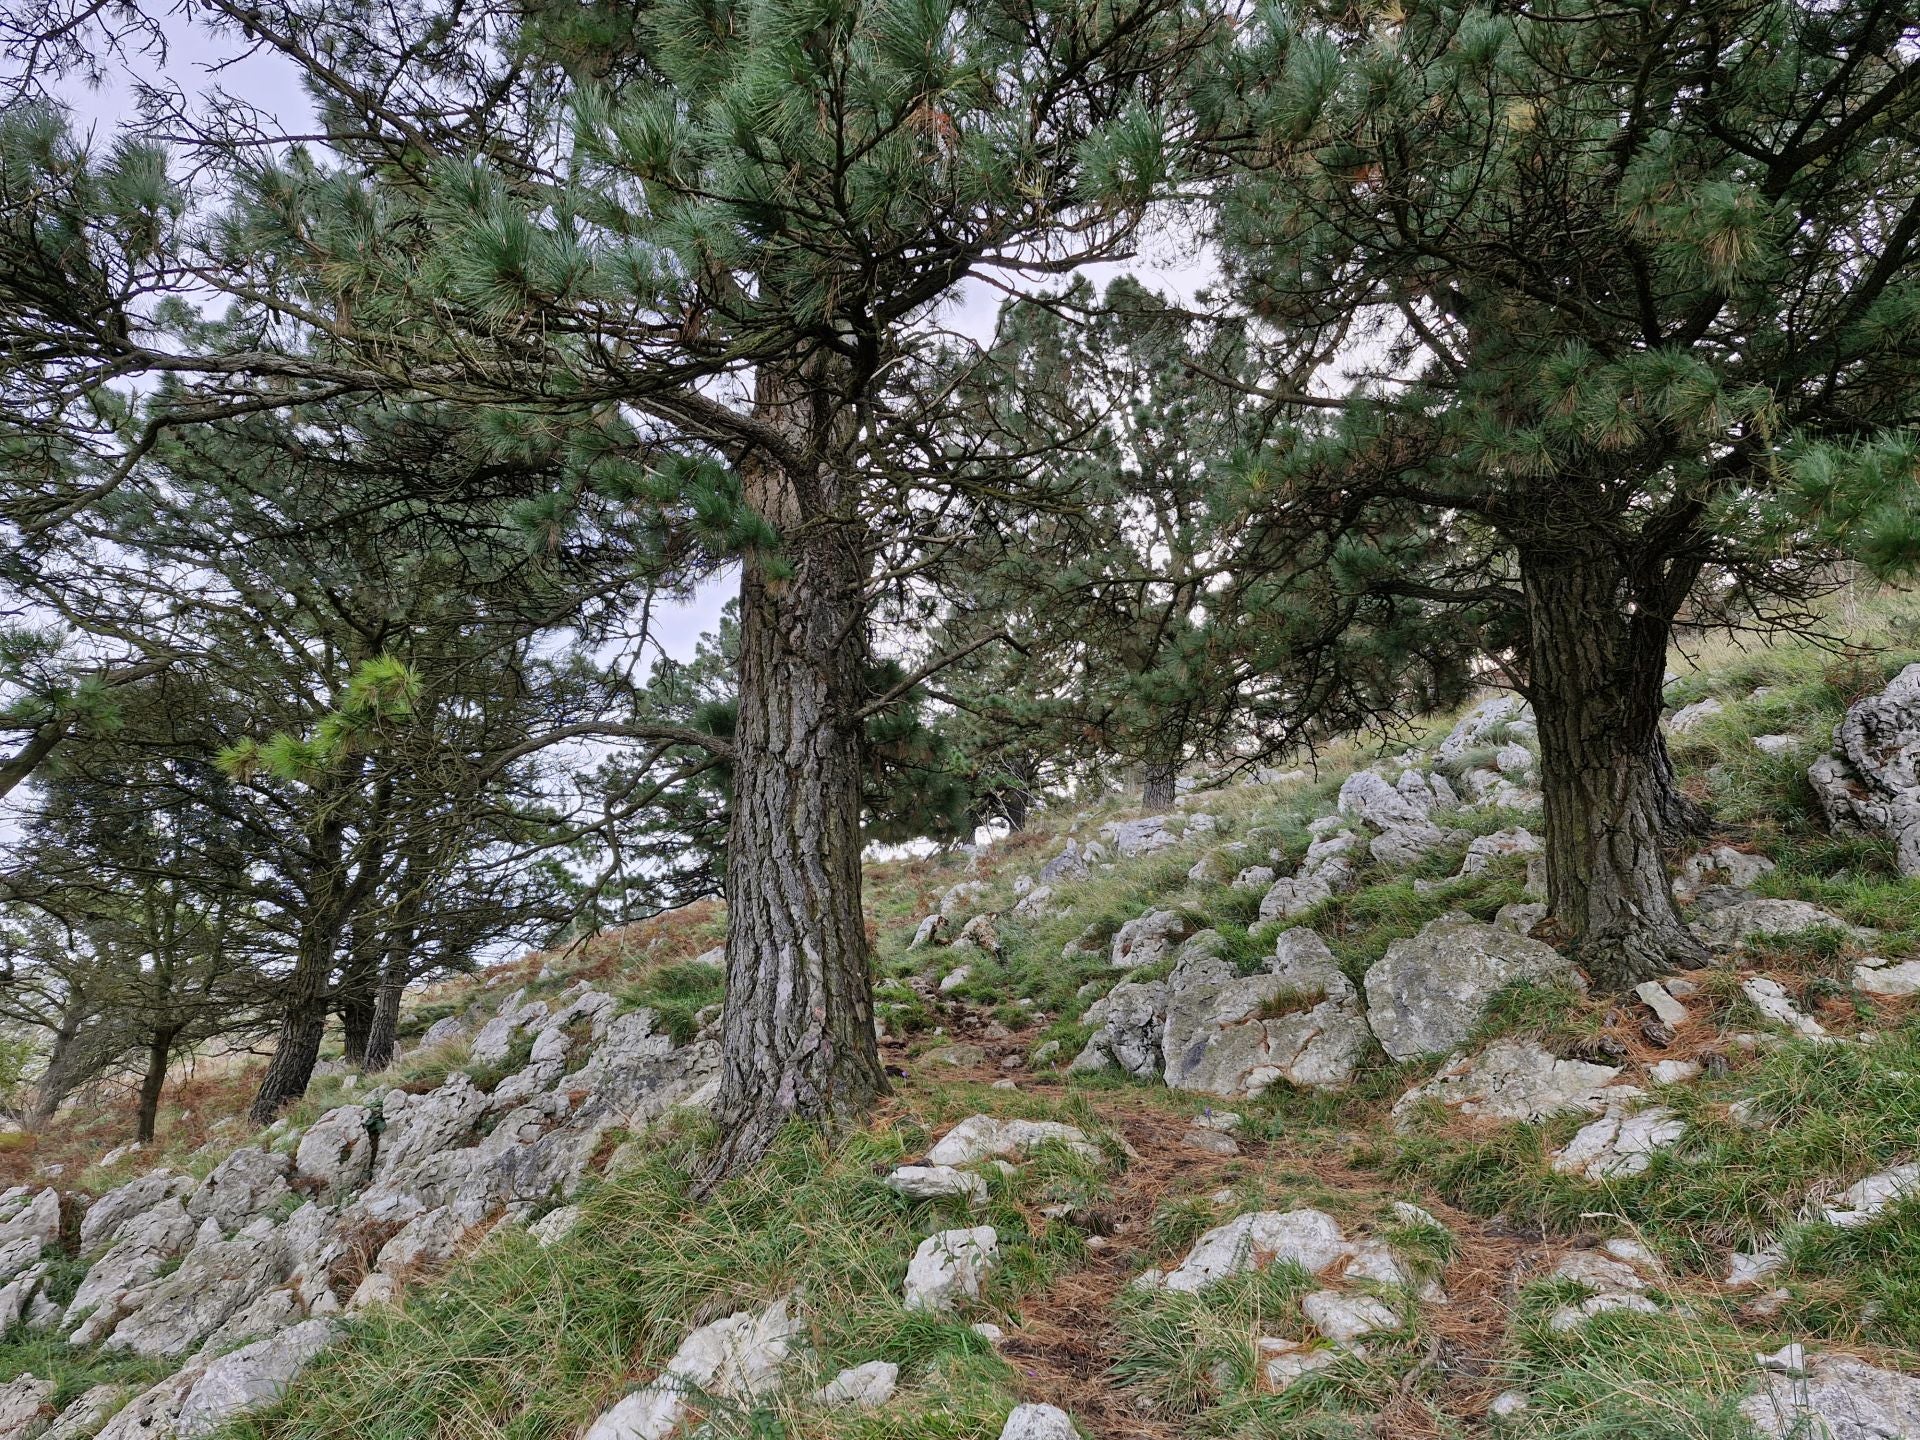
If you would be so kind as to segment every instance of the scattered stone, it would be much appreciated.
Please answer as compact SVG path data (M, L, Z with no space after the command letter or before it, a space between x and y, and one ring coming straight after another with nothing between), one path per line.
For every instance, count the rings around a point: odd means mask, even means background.
M901 1195L915 1199L960 1198L974 1205L984 1204L988 1194L987 1182L982 1176L946 1165L897 1167L882 1182Z
M1057 1122L1017 1119L1005 1120L978 1114L958 1123L927 1153L928 1166L964 1166L988 1158L1024 1159L1033 1150L1050 1143L1059 1143L1088 1159L1099 1160L1101 1151L1079 1128Z
M1000 1434L1000 1440L1080 1440L1079 1433L1066 1413L1054 1406L1045 1404L1021 1404L1010 1413Z
M1825 1219L1838 1228L1854 1228L1869 1223L1895 1202L1920 1190L1920 1163L1906 1163L1868 1176L1844 1190L1833 1204L1824 1207Z
M1920 993L1920 958L1896 962L1878 957L1868 957L1855 964L1852 977L1854 986L1864 992L1885 998L1903 998Z
M1675 734L1684 734L1706 721L1724 714L1726 708L1722 702L1712 697L1708 697L1680 709L1668 720L1668 729Z
M556 1208L528 1226L528 1234L543 1248L548 1248L562 1240L576 1229L584 1217L584 1212L579 1205L564 1205Z
M976 903L987 895L988 887L983 881L960 881L943 893L938 905L938 913L950 919L967 907Z
M1090 873L1089 865L1076 840L1069 838L1062 853L1044 864L1037 877L1041 885L1051 885L1073 880L1083 879Z
M1401 792L1373 771L1363 770L1350 775L1340 788L1337 804L1340 813L1352 816L1383 832L1402 827L1427 824L1430 807Z
M1658 1314L1660 1308L1654 1301L1640 1294L1610 1291L1591 1296L1577 1305L1562 1307L1548 1319L1548 1328L1555 1333L1564 1333L1580 1327L1599 1315L1615 1311L1628 1311L1644 1314Z
M1342 1348L1357 1348L1358 1342L1367 1335L1400 1328L1402 1321L1383 1301L1373 1296L1322 1290L1306 1295L1301 1302L1303 1314L1320 1334Z
M1495 916L1494 925L1528 937L1548 916L1549 908L1546 904L1537 902L1513 902L1501 907Z
M1753 746L1760 753L1770 756L1784 756L1794 752L1804 743L1802 737L1792 734L1768 734L1751 737Z
M1739 902L1722 906L1693 921L1692 929L1712 948L1720 950L1734 949L1751 937L1794 934L1817 928L1835 928L1857 940L1865 942L1876 938L1875 932L1851 925L1824 909L1802 901L1744 897Z
M971 967L963 965L946 974L939 982L938 989L941 994L950 993L966 983L971 976Z
M1741 991L1760 1013L1768 1019L1809 1038L1826 1036L1824 1027L1797 1007L1780 982L1765 976L1756 976L1743 981Z
M1648 1067L1649 1077L1657 1084L1666 1085L1679 1084L1698 1078L1703 1072L1703 1066L1699 1061L1684 1059L1670 1059L1657 1062Z
M1256 865L1245 868L1237 874L1232 882L1233 887L1237 889L1265 891L1270 888L1277 878L1277 873L1273 867L1268 865Z
M1523 1392L1511 1389L1502 1392L1489 1404L1488 1414L1498 1419L1507 1419L1520 1415L1529 1407L1529 1399Z
M1634 993L1654 1014L1662 1023L1672 1026L1678 1026L1687 1022L1689 1014L1685 1006L1679 1003L1659 981L1649 980L1636 986Z
M864 1411L880 1408L890 1399L897 1386L899 1367L896 1363L876 1360L842 1370L829 1382L814 1392L810 1398L813 1404L829 1408L850 1408Z
M1787 1263L1785 1248L1775 1243L1753 1252L1734 1252L1730 1254L1727 1273L1722 1283L1727 1289L1740 1289L1755 1285L1783 1269Z
M743 1311L690 1332L656 1381L622 1399L594 1423L582 1440L664 1440L678 1429L696 1403L706 1396L747 1403L772 1392L779 1384L781 1368L806 1337L788 1314L788 1302L782 1299L758 1314Z
M1539 980L1570 973L1570 962L1551 947L1494 926L1463 919L1442 918L1429 923L1415 937L1395 941L1365 976L1368 1023L1388 1054L1397 1060L1450 1051L1468 1038L1495 992L1518 980Z
M175 1422L177 1435L183 1440L212 1434L229 1420L278 1401L297 1374L335 1338L335 1328L327 1319L303 1320L267 1339L257 1341L214 1360L192 1386Z
M1195 1126L1186 1131L1181 1137L1180 1143L1187 1148L1224 1157L1231 1157L1240 1153L1240 1147L1230 1136L1211 1130Z
M1470 752L1490 744L1493 733L1502 726L1508 726L1530 714L1529 708L1519 697L1511 695L1497 695L1477 703L1454 727L1435 750L1436 763L1450 765L1462 759Z
M1392 1107L1395 1118L1404 1123L1421 1101L1433 1100L1466 1117L1502 1120L1537 1120L1570 1110L1597 1113L1638 1093L1633 1087L1617 1085L1620 1068L1556 1057L1533 1042L1510 1041L1493 1044L1476 1057L1455 1056L1429 1081L1406 1092Z
M1760 1369L1789 1374L1803 1373L1806 1368L1806 1358L1803 1346L1797 1342L1790 1342L1771 1354L1756 1353L1754 1359Z
M951 927L951 920L946 914L936 912L925 917L919 924L913 937L908 946L909 951L943 942L947 932Z
M1099 1026L1071 1067L1077 1071L1098 1070L1112 1063L1138 1079L1158 1076L1162 1067L1161 1042L1166 1010L1167 982L1122 982L1089 1010L1089 1022Z
M999 1237L993 1226L985 1226L939 1232L919 1244L909 1266L904 1289L904 1305L908 1310L951 1311L963 1301L978 1299L984 1279L995 1263Z
M968 1042L961 1042L930 1051L923 1057L928 1063L945 1065L957 1068L976 1068L986 1063L987 1053L982 1046Z
M1270 1211L1248 1213L1203 1234L1180 1266L1160 1277L1157 1288L1189 1293L1198 1292L1229 1277L1277 1262L1293 1263L1309 1274L1317 1274L1352 1252L1336 1220L1318 1209L1304 1208L1286 1212Z
M1305 1375L1333 1364L1339 1356L1331 1349L1311 1347L1302 1342L1282 1337L1262 1337L1256 1340L1256 1352L1266 1383L1276 1391L1282 1391Z
M1177 845L1180 840L1165 816L1149 816L1124 822L1112 822L1102 827L1102 834L1113 842L1117 854L1122 858L1133 858Z
M51 1413L51 1402L58 1388L52 1380L41 1380L29 1373L23 1373L0 1387L0 1436L7 1440L22 1440L36 1433L42 1423Z

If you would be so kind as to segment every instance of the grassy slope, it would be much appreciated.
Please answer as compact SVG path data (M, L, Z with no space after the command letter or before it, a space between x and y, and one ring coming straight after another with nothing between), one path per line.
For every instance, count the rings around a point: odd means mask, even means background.
M972 956L969 979L948 996L930 994L954 956L906 949L915 921L958 879L986 880L985 907L1010 907L1013 881L1060 848L1046 830L1005 843L973 871L958 855L873 867L867 886L890 1057L908 1076L870 1129L831 1149L796 1135L767 1168L702 1210L687 1203L684 1172L700 1128L680 1122L649 1138L638 1161L590 1187L587 1223L547 1250L516 1233L487 1244L399 1311L364 1318L278 1409L235 1432L254 1440L354 1435L376 1440L551 1440L571 1434L669 1356L689 1325L792 1291L811 1328L818 1372L879 1357L902 1363L901 1393L871 1417L810 1409L802 1376L768 1412L713 1415L713 1434L990 1439L1017 1398L1067 1402L1091 1436L1444 1434L1482 1431L1486 1402L1510 1385L1531 1391L1534 1404L1504 1432L1546 1436L1739 1436L1733 1403L1752 1379L1751 1356L1795 1338L1899 1363L1920 1347L1920 1203L1850 1232L1798 1223L1805 1201L1913 1154L1920 1137L1920 1014L1851 990L1852 948L1834 936L1775 945L1740 962L1778 977L1838 1034L1872 1033L1860 1044L1743 1049L1728 1037L1758 1028L1729 966L1703 973L1704 993L1669 1051L1650 1050L1633 1007L1555 987L1506 994L1483 1033L1529 1035L1565 1054L1723 1055L1727 1071L1662 1097L1694 1121L1694 1141L1639 1176L1598 1185L1553 1174L1545 1159L1576 1121L1473 1129L1454 1121L1396 1134L1385 1109L1435 1065L1374 1060L1352 1090L1240 1101L1242 1155L1224 1160L1180 1148L1179 1133L1206 1102L1129 1081L1021 1068L1017 1092L991 1088L999 1059L1060 1040L1062 1064L1084 1040L1082 986L1120 979L1098 955L1063 961L1065 943L1169 904L1220 930L1250 969L1281 927L1256 923L1258 894L1187 882L1197 845L1118 865L1058 894L1071 912L1027 927L1002 918L1002 957ZM1729 712L1675 742L1685 783L1711 802L1724 838L1775 859L1762 893L1811 900L1883 932L1875 951L1904 956L1920 945L1920 884L1895 877L1887 845L1825 836L1803 774L1845 706L1920 653L1914 609L1884 606L1860 621L1860 647L1837 653L1799 645L1704 654L1673 689L1681 702L1716 694ZM1447 1233L1399 1236L1443 1271L1452 1304L1423 1306L1408 1330L1276 1397L1255 1385L1254 1337L1298 1333L1301 1277L1275 1270L1192 1297L1128 1293L1130 1275L1178 1256L1200 1231L1250 1207L1319 1204L1358 1228L1389 1229L1393 1197L1427 1204ZM943 1125L977 1110L1071 1120L1108 1142L1104 1167L1056 1154L996 1183L989 1213L1008 1255L981 1304L956 1321L907 1313L898 1291L914 1243L943 1225L978 1222L943 1203L900 1200L875 1177L919 1153ZM1424 893L1411 884L1456 870L1457 850L1398 877L1373 873L1308 917L1356 978L1391 940L1454 908L1485 919L1521 893L1518 863ZM683 962L717 940L718 916L702 910L548 966L536 993L591 973L630 1003L664 1004L682 1026L713 997L711 977ZM1571 1334L1552 1334L1543 1318L1570 1293L1535 1278L1568 1245L1634 1233L1668 1263L1674 1307L1663 1315L1610 1314ZM1345 772L1372 752L1328 755L1317 782L1204 796L1228 839L1297 859ZM1728 1250L1779 1237L1791 1254L1785 1303L1768 1315L1715 1284ZM988 1044L986 1065L963 1071L919 1058L961 1036ZM409 1057L402 1078L424 1086L462 1061L460 1045ZM0 1345L0 1378L46 1362L46 1341ZM468 981L426 998L414 1023L465 1007L479 985ZM1751 736L1801 734L1802 752L1768 758ZM968 1327L990 1318L1011 1333L999 1352ZM1525 818L1487 813L1463 821L1481 833ZM296 1119L343 1097L330 1079ZM1736 1123L1733 1102L1751 1102L1763 1124ZM489 1002L536 966L486 987ZM1081 816L1082 837L1119 809Z

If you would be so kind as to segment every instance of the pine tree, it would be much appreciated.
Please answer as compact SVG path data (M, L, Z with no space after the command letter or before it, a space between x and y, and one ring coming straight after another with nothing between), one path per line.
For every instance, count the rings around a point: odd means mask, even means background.
M1872 515L1864 530L1890 551L1912 550L1912 427L1920 410L1920 56L1911 7L1882 3L1551 0L1522 8L1415 1L1261 10L1208 102L1226 166L1216 233L1230 291L1294 360L1346 336L1353 389L1342 399L1269 387L1306 417L1266 459L1273 527L1344 527L1378 590L1485 614L1539 720L1552 910L1596 979L1617 988L1701 957L1668 891L1661 845L1693 817L1675 795L1658 726L1667 646L1680 610L1790 613L1839 538L1833 517ZM1410 541L1369 566L1368 537L1385 529Z
M215 224L185 227L195 283L227 287L236 305L177 348L156 345L129 316L142 289L94 257L89 241L180 289L168 261L148 262L126 205L53 139L19 144L29 216L11 227L24 312L0 338L37 356L12 409L34 424L69 410L95 356L116 353L115 374L161 369L192 378L165 426L226 406L270 404L271 387L412 395L506 407L525 429L568 425L585 440L624 417L640 417L653 471L626 498L658 522L660 573L737 558L742 567L739 686L727 879L729 980L715 1176L760 1154L785 1122L856 1115L884 1086L875 1046L859 876L863 723L897 697L866 690L869 608L943 496L966 487L931 424L946 399L919 362L928 312L975 270L1057 269L1122 252L1167 168L1170 136L1160 101L1212 24L1170 0L860 0L844 4L678 0L627 12L567 3L539 6L476 35L458 6L215 2L210 11L288 58L308 75L338 162L299 152L271 158L210 132L207 146L244 192ZM134 214L174 214L159 196Z

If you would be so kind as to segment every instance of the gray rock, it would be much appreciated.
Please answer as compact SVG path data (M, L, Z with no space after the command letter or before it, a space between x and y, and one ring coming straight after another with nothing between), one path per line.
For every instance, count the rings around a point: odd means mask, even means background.
M181 1440L212 1434L231 1419L277 1402L300 1371L335 1339L335 1328L328 1320L316 1319L295 1324L278 1334L240 1348L213 1361L189 1391L174 1426Z
M984 1279L994 1266L998 1250L998 1234L992 1225L938 1232L919 1244L910 1263L904 1286L904 1306L911 1311L951 1311L964 1301L978 1299Z
M261 1294L283 1282L287 1267L283 1239L269 1222L261 1218L230 1240L203 1239L188 1252L179 1270L126 1296L127 1315L103 1342L105 1348L152 1356L184 1355Z
M65 1311L65 1322L70 1326L89 1320L89 1328L81 1344L104 1335L124 1315L128 1294L153 1281L168 1262L185 1251L193 1242L196 1227L177 1198L169 1198L111 1231L116 1242L90 1266Z
M1137 1078L1152 1078L1162 1071L1161 1037L1164 1023L1168 983L1156 982L1125 982L1116 986L1096 1008L1100 1013L1100 1026L1072 1066L1079 1071L1097 1070L1111 1063Z
M1090 872L1087 860L1083 857L1078 842L1069 838L1061 854L1048 861L1040 870L1037 880L1045 886L1085 878Z
M1179 841L1166 816L1149 816L1124 822L1111 822L1102 828L1102 834L1111 840L1120 858L1132 858L1176 845Z
M286 1179L293 1162L285 1155L252 1147L243 1147L232 1152L205 1178L187 1201L186 1210L196 1220L212 1219L224 1230L232 1230L249 1219L275 1207L292 1194Z
M52 1415L51 1402L57 1387L53 1381L38 1379L30 1373L23 1373L0 1387L0 1440L25 1440L38 1433L42 1425Z
M1176 911L1157 909L1124 924L1114 936L1111 946L1109 963L1115 969L1129 969L1156 965L1168 958L1176 945L1195 931L1192 922Z
M1427 856L1457 843L1466 837L1464 832L1423 821L1416 824L1395 827L1376 835L1370 843L1370 853L1376 862L1391 869L1403 869L1413 865Z
M964 1166L989 1158L1024 1159L1034 1150L1045 1144L1060 1144L1089 1159L1100 1159L1100 1151L1079 1128L1057 1122L1019 1119L1004 1120L985 1115L973 1115L955 1125L927 1154L928 1165Z
M1878 957L1866 957L1854 967L1852 979L1855 987L1867 993L1888 998L1902 998L1920 993L1920 960L1891 961Z
M1751 937L1792 934L1815 928L1832 927L1864 942L1877 938L1873 931L1853 926L1822 908L1803 901L1743 897L1739 902L1723 905L1694 920L1692 928L1712 949L1723 950L1736 948Z
M1436 762L1450 765L1458 761L1471 751L1489 745L1494 731L1531 713L1523 700L1514 695L1496 695L1480 702L1459 721L1435 750Z
M1463 1042L1477 1025L1493 995L1504 986L1520 980L1539 980L1570 973L1570 963L1551 947L1492 925L1445 918L1429 923L1417 936L1392 942L1384 958L1369 969L1365 978L1368 1021L1384 1049L1397 1060L1450 1051Z
M88 1389L66 1406L50 1428L41 1434L40 1440L90 1440L98 1434L128 1393L126 1387L113 1384L101 1384Z
M1803 1377L1766 1372L1757 1391L1742 1403L1741 1412L1762 1436L1779 1437L1819 1436L1826 1440L1909 1440L1920 1435L1920 1378L1874 1366L1852 1356L1832 1355L1812 1358Z
M1010 1413L1000 1434L999 1440L1080 1440L1079 1433L1066 1413L1050 1404L1029 1404L1019 1405Z
M1289 877L1276 880L1263 898L1259 910L1259 918L1263 921L1301 916L1332 897L1333 889L1326 881L1316 878L1299 878Z
M982 1176L947 1165L897 1167L884 1178L883 1183L889 1188L904 1196L917 1199L960 1198L973 1205L984 1204L988 1194L987 1182Z
M1668 729L1675 734L1684 734L1708 720L1721 715L1725 712L1725 704L1714 698L1708 697L1679 709L1668 721Z
M1497 859L1512 855L1530 855L1543 853L1544 846L1540 839L1523 828L1513 827L1475 838L1469 843L1458 878L1480 873Z
M1358 1341L1371 1334L1399 1329L1402 1323L1399 1316L1383 1301L1374 1296L1321 1290L1303 1297L1301 1303L1303 1315L1323 1337L1343 1348L1358 1348Z
M1552 1158L1552 1167L1557 1173L1577 1175L1592 1181L1621 1178L1645 1172L1655 1155L1677 1144L1686 1135L1686 1122L1665 1106L1656 1106L1633 1114L1617 1107L1582 1128Z
M891 1397L897 1385L899 1365L885 1361L872 1361L840 1371L833 1379L813 1393L810 1398L813 1404L824 1407L870 1410L883 1406Z
M1356 1005L1353 987L1317 935L1298 927L1284 934L1269 973L1217 983L1170 985L1162 1042L1168 1087L1227 1096L1257 1096L1281 1081L1313 1088L1339 1088L1350 1081L1367 1044L1367 1027Z
M1350 775L1341 787L1337 802L1339 811L1364 822L1379 832L1403 827L1416 827L1428 824L1429 806L1400 791L1374 771L1362 770Z
M912 950L939 943L943 940L952 923L947 914L935 913L927 916L920 923L908 947Z
M1200 1292L1231 1276L1279 1262L1297 1265L1309 1274L1317 1274L1350 1255L1351 1247L1332 1216L1316 1209L1302 1208L1291 1211L1261 1211L1242 1215L1203 1234L1181 1264L1151 1286L1186 1293Z
M79 1233L81 1252L91 1252L112 1242L127 1223L170 1198L185 1196L195 1187L192 1178L165 1170L157 1170L126 1183L104 1194L90 1206L81 1219Z
M1393 1116L1403 1122L1422 1101L1434 1100L1465 1117L1500 1120L1535 1120L1566 1111L1600 1112L1613 1103L1636 1097L1638 1090L1616 1084L1620 1068L1557 1058L1533 1042L1500 1042L1475 1057L1456 1056L1430 1080L1404 1093L1393 1107Z
M1855 702L1835 731L1833 754L1815 762L1808 775L1835 831L1860 831L1885 835L1894 841L1897 867L1904 876L1920 876L1920 664L1906 666L1879 694Z
M430 1048L459 1039L466 1033L466 1025L457 1016L445 1016L429 1025L422 1035L420 1043L423 1048Z
M324 1198L337 1198L363 1187L371 1178L374 1158L372 1138L366 1127L371 1112L362 1105L346 1105L329 1110L304 1133L294 1155L294 1174L311 1185Z
M677 1430L703 1396L743 1403L771 1394L778 1387L782 1369L804 1340L804 1334L791 1317L784 1299L760 1312L741 1312L696 1329L688 1335L657 1379L621 1400L593 1424L582 1440L664 1440Z

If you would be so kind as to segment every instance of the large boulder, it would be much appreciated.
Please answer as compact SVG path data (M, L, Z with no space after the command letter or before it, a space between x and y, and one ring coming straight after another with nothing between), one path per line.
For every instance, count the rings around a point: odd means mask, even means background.
M1814 929L1833 928L1865 943L1877 937L1874 931L1853 925L1820 907L1802 901L1742 896L1701 914L1697 908L1692 928L1713 950L1735 949L1751 938L1795 934Z
M1443 918L1429 923L1417 936L1392 942L1384 958L1369 969L1365 977L1369 1025L1387 1053L1398 1061L1452 1050L1468 1039L1496 991L1516 981L1544 979L1570 973L1570 962L1548 945L1498 927L1461 918Z
M1815 762L1808 774L1831 827L1840 833L1861 832L1884 835L1894 841L1896 865L1904 876L1920 876L1920 663L1902 669L1879 694L1856 701L1836 728L1832 754Z
M1100 832L1113 843L1116 853L1123 858L1132 858L1177 845L1180 839L1166 816L1157 815L1121 822L1109 822Z
M57 1387L53 1381L39 1379L30 1373L23 1373L0 1387L0 1440L27 1440L31 1436L37 1435L52 1413L52 1402Z
M70 1326L88 1323L87 1340L105 1334L124 1314L129 1293L154 1281L169 1262L184 1252L193 1242L196 1226L177 1198L168 1198L115 1230L115 1243L91 1265L66 1309L64 1322Z
M1135 1078L1151 1078L1160 1074L1162 1066L1161 1039L1166 1009L1167 982L1123 982L1089 1010L1089 1022L1099 1026L1071 1067L1078 1071L1099 1070L1113 1064Z
M1282 934L1267 974L1182 985L1179 970L1169 985L1162 1045L1168 1087L1226 1096L1257 1096L1281 1081L1312 1088L1337 1088L1349 1082L1368 1044L1367 1029L1352 986L1323 942L1312 931L1297 927Z
M127 1224L169 1198L186 1196L195 1188L192 1178L163 1169L154 1171L130 1181L104 1194L92 1204L81 1219L79 1233L82 1252L94 1251L112 1242Z
M1372 771L1362 770L1350 775L1340 788L1337 804L1339 811L1382 831L1427 823L1430 805L1421 803L1419 797L1402 792Z

